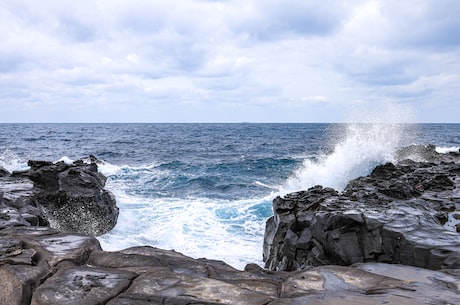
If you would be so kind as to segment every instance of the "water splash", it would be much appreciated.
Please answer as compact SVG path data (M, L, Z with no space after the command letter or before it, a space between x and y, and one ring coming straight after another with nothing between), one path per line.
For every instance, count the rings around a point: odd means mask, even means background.
M1 152L0 153L0 167L2 167L6 169L11 172L15 170L21 170L27 168L27 164L16 154L8 148Z
M376 165L388 162L394 162L394 151L403 145L407 145L410 141L406 136L412 133L408 131L415 125L403 123L413 121L412 111L404 107L386 104L384 110L380 108L375 112L365 109L361 109L353 114L351 120L359 123L338 124L333 138L338 142L334 147L333 152L327 155L323 155L314 160L306 159L303 163L282 186L279 193L284 194L295 191L304 190L315 185L320 185L342 190L351 179L368 174Z

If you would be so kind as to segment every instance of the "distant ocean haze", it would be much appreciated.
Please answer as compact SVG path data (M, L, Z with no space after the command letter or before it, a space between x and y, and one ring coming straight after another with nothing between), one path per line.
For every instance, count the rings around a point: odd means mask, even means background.
M28 159L61 160L68 162L93 154L102 161L98 169L108 177L106 188L115 194L120 208L118 223L113 231L99 238L104 250L116 250L132 246L147 245L179 251L189 256L223 260L240 269L248 263L262 263L262 245L266 219L272 215L272 200L275 196L304 189L319 184L341 190L350 179L368 174L377 164L394 161L394 150L410 144L436 144L438 152L446 153L460 148L460 124L242 124L0 124L0 165L10 170L26 169Z

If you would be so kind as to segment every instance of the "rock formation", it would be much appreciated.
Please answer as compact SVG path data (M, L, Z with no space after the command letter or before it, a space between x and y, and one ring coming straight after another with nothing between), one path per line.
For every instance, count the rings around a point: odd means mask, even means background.
M0 203L0 228L15 225L46 225L64 232L74 232L92 235L100 235L109 231L115 226L118 216L118 210L115 199L112 193L104 189L106 178L98 171L95 157L91 157L86 160L79 160L67 165L63 161L55 163L44 161L29 161L30 170L21 172L5 173L0 179L0 193L3 199Z
M332 264L341 265L369 262L395 263L432 269L451 268L460 268L460 235L457 231L460 213L460 153L454 153L446 155L437 154L433 147L413 146L400 151L400 161L395 164L389 163L376 167L369 176L358 178L349 182L341 194L334 189L316 186L304 191L288 194L284 198L278 197L273 200L274 216L267 221L264 244L264 259L267 269L285 271L297 270L309 266L316 266ZM429 161L413 161L405 158L409 156L416 156Z

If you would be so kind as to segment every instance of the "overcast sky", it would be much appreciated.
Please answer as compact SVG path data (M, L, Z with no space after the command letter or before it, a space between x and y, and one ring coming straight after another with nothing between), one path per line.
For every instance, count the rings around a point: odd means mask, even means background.
M396 114L412 112L417 122L460 122L460 0L307 1L303 0L168 0L77 0L0 0L0 122L319 122L341 122L349 120L350 113L393 107Z

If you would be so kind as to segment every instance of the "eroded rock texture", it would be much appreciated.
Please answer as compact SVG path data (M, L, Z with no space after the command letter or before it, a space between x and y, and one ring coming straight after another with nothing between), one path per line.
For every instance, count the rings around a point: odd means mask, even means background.
M460 154L456 153L445 155L437 154L432 146L426 147L414 146L400 151L401 157L416 156L427 161L416 162L408 159L404 159L395 164L389 163L377 166L369 176L352 180L341 193L333 189L316 186L308 190L289 194L283 198L277 197L273 202L274 216L267 221L264 248L264 258L267 268L274 270L297 270L308 266L333 265L347 265L366 262L378 262L402 264L432 269L460 268L460 235L457 231L460 213Z
M109 231L115 226L118 216L118 211L115 198L112 193L104 189L106 179L97 169L97 159L91 157L84 161L78 160L69 165L63 162L29 161L30 169L22 172L4 173L0 175L0 227L36 225L47 225L64 232L74 232L92 235L100 235Z

